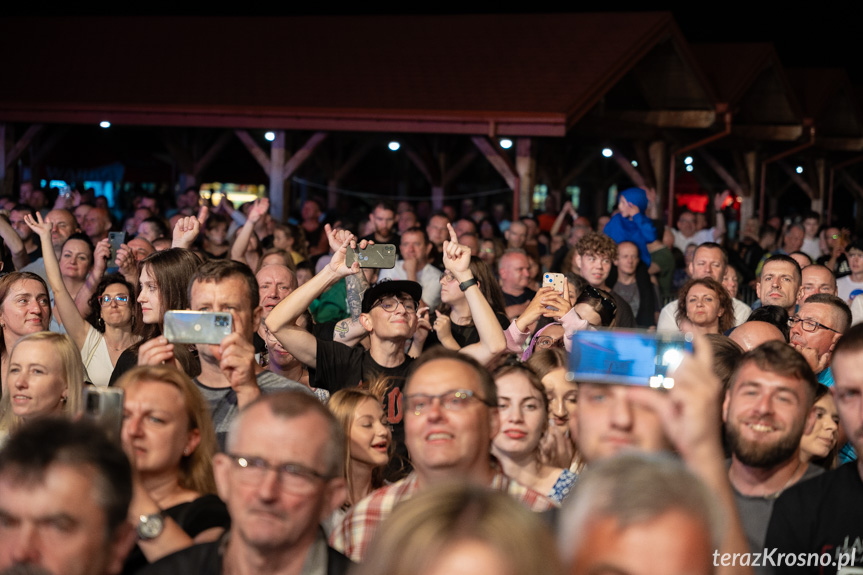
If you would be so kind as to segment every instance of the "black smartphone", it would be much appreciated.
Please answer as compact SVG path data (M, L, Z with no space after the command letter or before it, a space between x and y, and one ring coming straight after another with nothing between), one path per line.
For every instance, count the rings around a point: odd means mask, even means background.
M375 244L362 249L354 249L348 248L346 256L346 266L351 267L354 262L358 261L361 268L390 269L395 266L396 258L396 246L393 244Z
M116 263L117 253L121 246L125 242L126 232L109 232L108 237L110 244L110 253L108 261L108 268L117 268Z

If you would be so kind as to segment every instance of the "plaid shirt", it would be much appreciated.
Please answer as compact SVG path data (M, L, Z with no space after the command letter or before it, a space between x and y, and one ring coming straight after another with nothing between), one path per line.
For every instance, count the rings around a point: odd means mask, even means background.
M340 525L336 526L330 536L330 545L354 561L361 562L380 524L389 516L396 504L410 498L418 492L419 488L417 476L415 472L397 482L379 489L375 491L351 508ZM492 489L504 492L521 502L532 511L539 512L554 508L555 504L539 493L522 485L496 470L489 486Z

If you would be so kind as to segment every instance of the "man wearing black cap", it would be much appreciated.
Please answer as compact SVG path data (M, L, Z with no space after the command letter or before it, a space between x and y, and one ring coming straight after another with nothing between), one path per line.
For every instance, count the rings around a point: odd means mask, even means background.
M338 342L321 340L296 325L296 321L315 299L342 278L360 272L357 262L350 268L345 265L346 252L356 240L348 231L333 231L327 227L327 232L342 246L334 254L329 264L311 279L282 300L269 314L266 324L271 333L281 342L285 349L304 364L317 369L315 386L334 392L340 389L369 383L378 378L389 378L388 391L384 399L384 409L390 424L394 426L394 437L397 446L404 446L401 407L401 392L411 359L405 352L405 343L414 336L417 326L417 308L422 292L421 284L411 281L383 281L365 291L359 321L371 337L368 351L361 346L350 347Z

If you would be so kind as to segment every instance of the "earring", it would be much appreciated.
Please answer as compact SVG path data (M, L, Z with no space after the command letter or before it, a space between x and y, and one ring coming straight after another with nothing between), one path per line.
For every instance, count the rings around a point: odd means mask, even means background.
M189 451L188 448L185 448L183 452L184 457L189 455Z
M62 396L61 399L61 403L66 404L68 399L66 396Z

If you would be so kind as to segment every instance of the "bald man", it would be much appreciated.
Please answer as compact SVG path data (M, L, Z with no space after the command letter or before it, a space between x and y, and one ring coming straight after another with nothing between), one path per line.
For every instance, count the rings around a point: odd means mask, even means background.
M730 335L730 339L739 345L745 352L751 350L768 341L779 341L787 343L781 331L774 325L766 322L758 321L749 321L742 324L733 330Z

